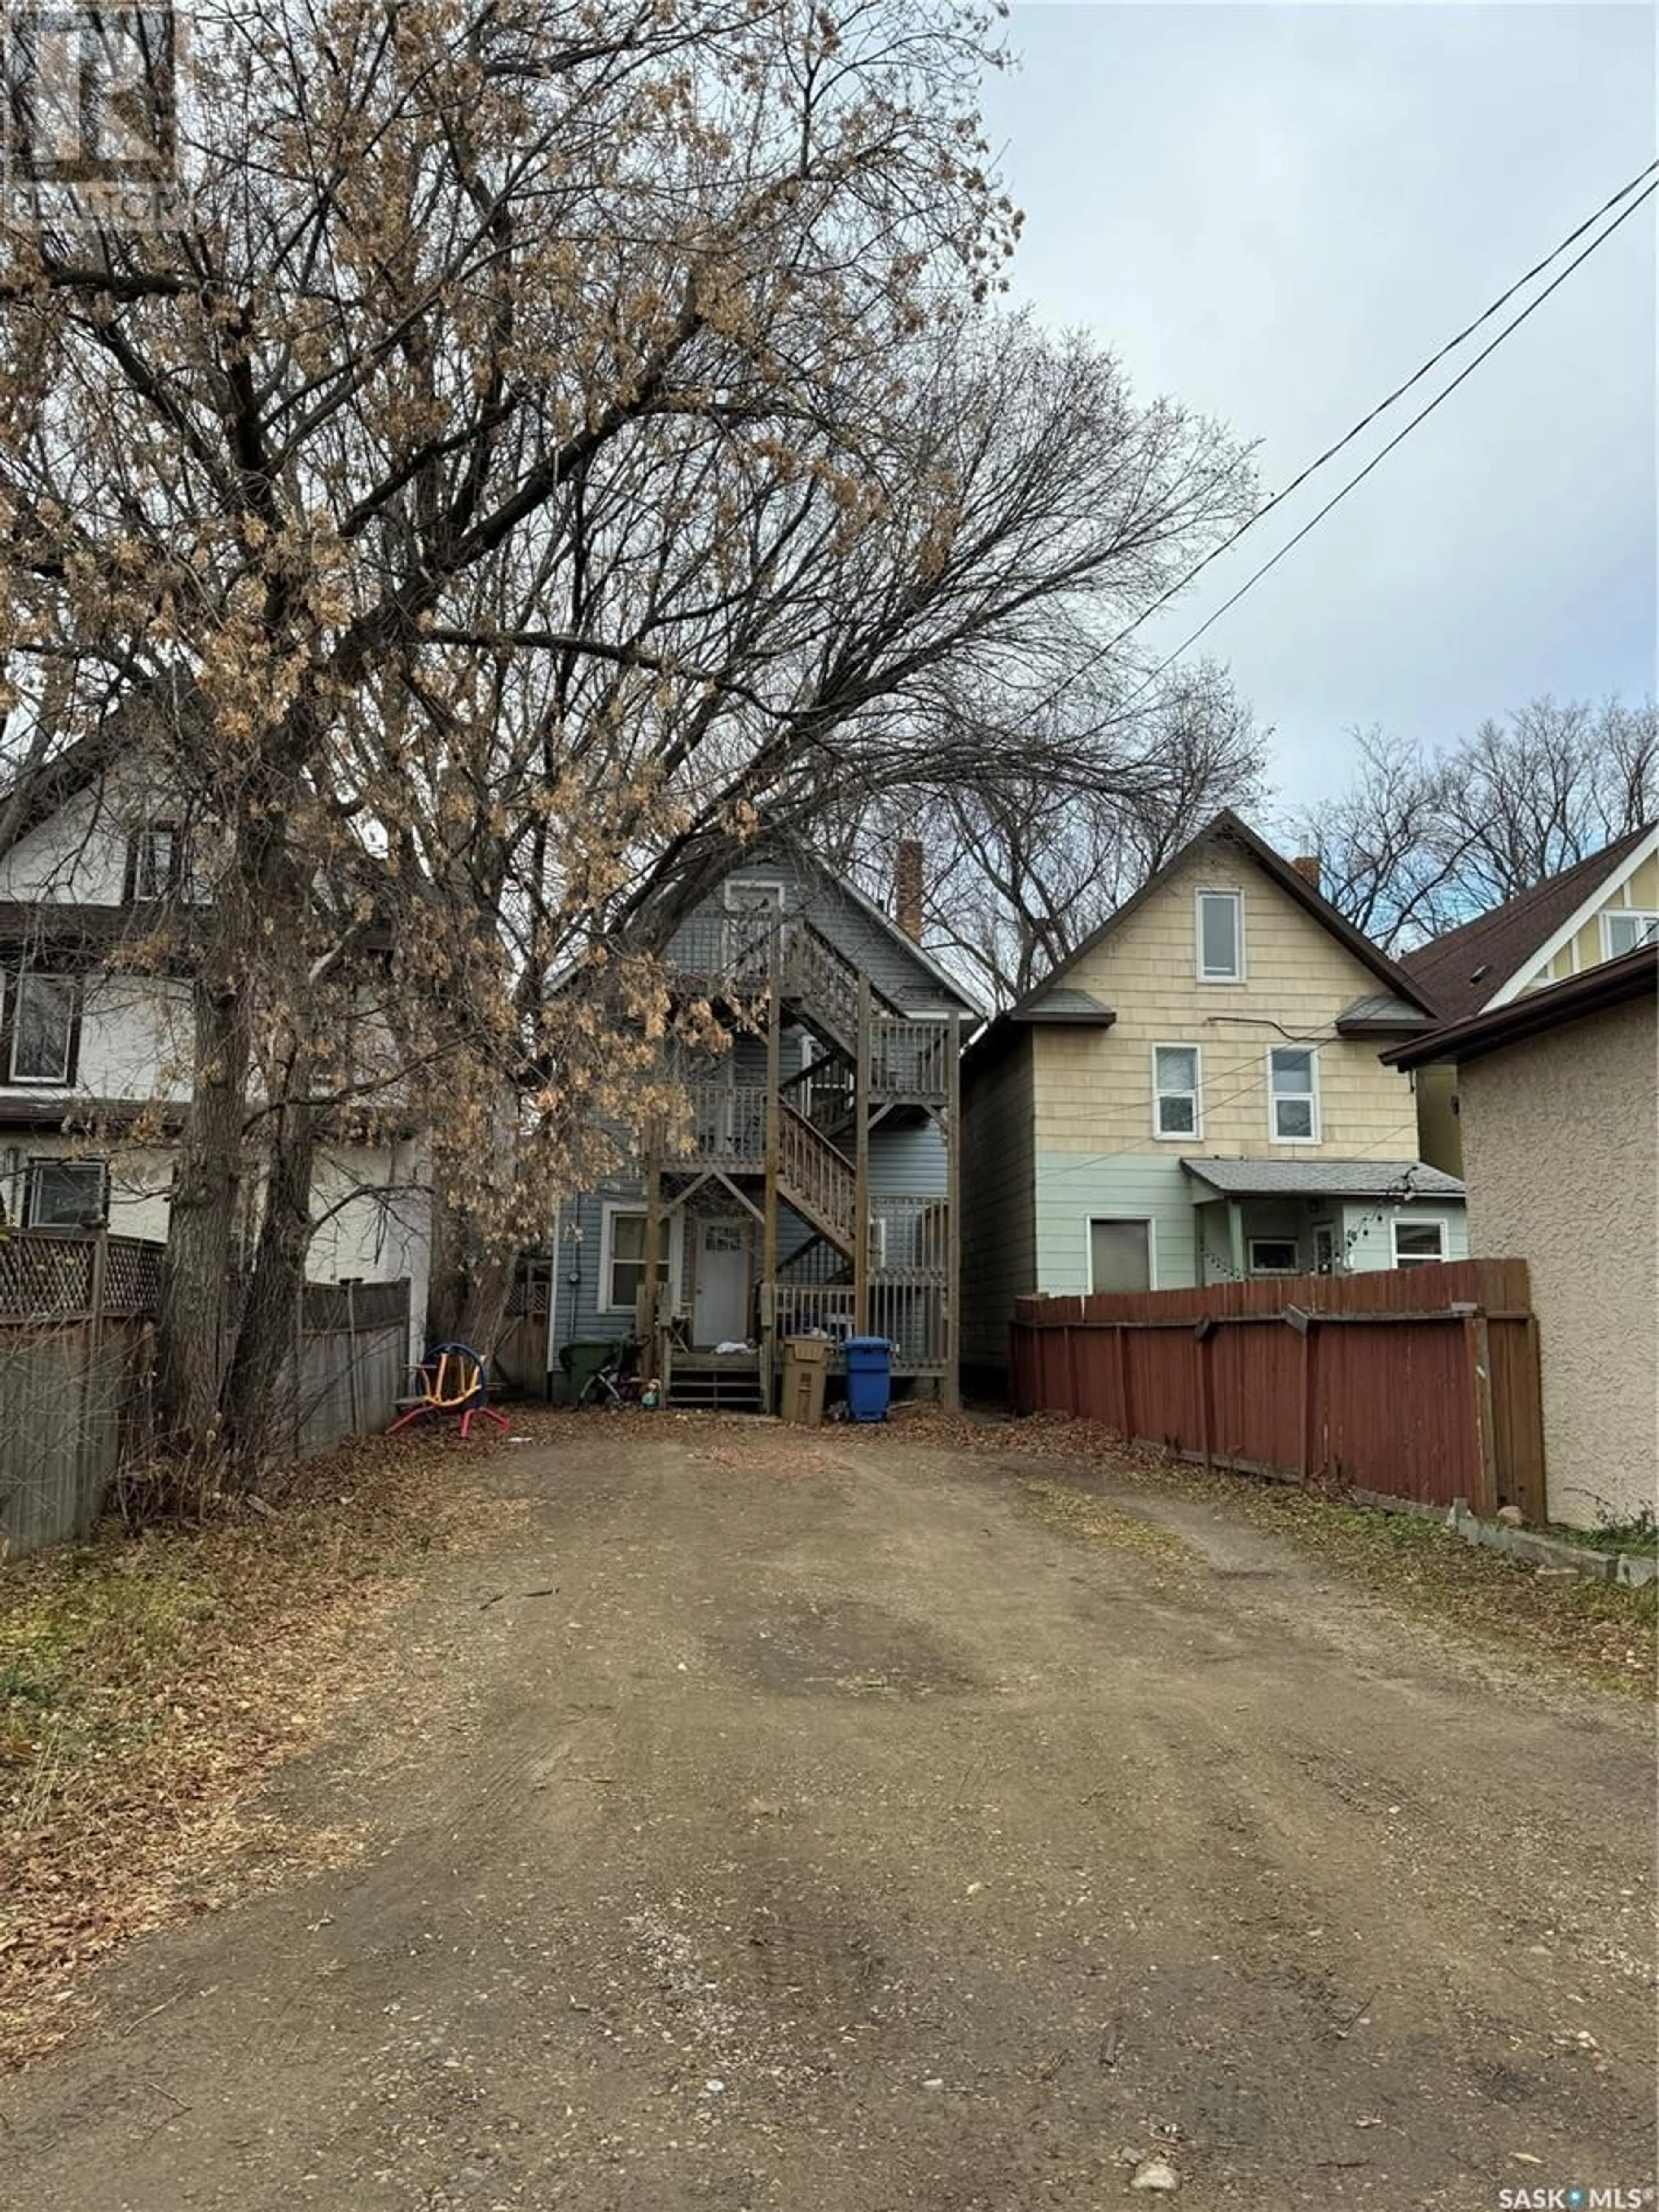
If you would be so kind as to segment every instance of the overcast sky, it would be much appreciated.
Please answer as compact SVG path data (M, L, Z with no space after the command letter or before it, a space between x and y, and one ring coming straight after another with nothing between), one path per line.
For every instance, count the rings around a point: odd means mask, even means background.
M1257 441L1263 488L1278 489L1655 156L1655 14L1647 5L1109 5L1015 3L1009 30L1020 66L987 88L988 132L1028 224L1014 289L1048 323L1087 328L1116 351L1142 394L1167 392ZM1643 696L1654 689L1656 650L1655 227L1651 201L1205 639L1277 734L1273 769L1282 801L1293 804L1342 781L1349 726L1375 723L1430 740L1455 734L1535 694ZM1414 410L1405 403L1211 571L1149 634L1172 648Z

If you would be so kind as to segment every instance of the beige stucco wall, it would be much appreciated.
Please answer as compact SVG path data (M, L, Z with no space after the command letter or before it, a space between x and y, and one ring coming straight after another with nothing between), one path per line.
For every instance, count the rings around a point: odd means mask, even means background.
M1336 1038L1334 1018L1350 1002L1382 988L1375 975L1237 848L1219 842L1194 859L1065 975L1066 984L1091 991L1117 1011L1110 1030L1041 1028L1036 1032L1036 1118L1039 1151L1098 1153L1109 1149L1250 1158L1410 1159L1418 1157L1417 1110L1407 1078L1382 1066L1379 1038ZM1268 1134L1267 1052L1274 1043L1317 1039L1320 1142L1278 1144ZM1203 1122L1200 1139L1159 1139L1153 1136L1152 1052L1154 1043L1194 1044L1200 1049ZM1197 981L1195 898L1200 889L1242 891L1246 976L1236 985Z
M1458 1079L1472 1251L1478 1255L1526 1258L1540 1333L1550 1518L1593 1527L1601 1504L1620 1519L1654 1504L1659 1490L1659 1387L1656 1381L1656 1329L1659 1321L1659 1214L1656 1210L1656 1012L1650 1000L1589 1017L1461 1066Z

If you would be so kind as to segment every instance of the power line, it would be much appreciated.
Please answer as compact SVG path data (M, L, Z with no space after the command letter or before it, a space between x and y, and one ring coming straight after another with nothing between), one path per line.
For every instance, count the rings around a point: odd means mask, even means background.
M1282 546L1149 673L1125 704L1132 702L1302 541L1417 428L1444 402L1560 285L1659 189L1656 179L1544 289L1363 467L1351 478Z
M1554 261L1659 169L1657 160L1630 179L1343 434L1083 662L1040 702L1033 712L1040 714L1076 678L1106 658L1208 568L1279 507L1502 309ZM1592 252L1659 187L1654 182L1602 232L1498 337L1273 558L1280 558L1437 406ZM1146 680L1150 684L1274 563L1270 562ZM1130 698L1147 687L1144 683Z

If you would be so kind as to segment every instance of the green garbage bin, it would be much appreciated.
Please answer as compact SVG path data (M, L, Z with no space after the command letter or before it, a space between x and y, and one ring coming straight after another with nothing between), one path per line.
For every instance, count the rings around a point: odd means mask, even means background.
M593 1377L611 1359L617 1347L612 1340L580 1340L568 1343L561 1351L561 1364L566 1378L566 1401L572 1405L580 1404L585 1391Z

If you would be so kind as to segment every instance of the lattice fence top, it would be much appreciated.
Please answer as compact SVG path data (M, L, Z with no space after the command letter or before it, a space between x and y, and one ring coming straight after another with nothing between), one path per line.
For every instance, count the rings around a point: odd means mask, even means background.
M145 1240L115 1237L107 1238L104 1306L106 1314L151 1316L159 1309L164 1245Z
M0 1231L0 1322L37 1322L89 1316L97 1301L99 1235L87 1232ZM106 1317L150 1317L159 1304L162 1244L124 1237L104 1237L101 1310Z

